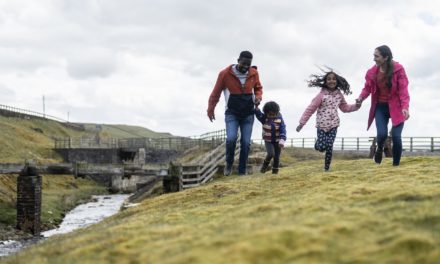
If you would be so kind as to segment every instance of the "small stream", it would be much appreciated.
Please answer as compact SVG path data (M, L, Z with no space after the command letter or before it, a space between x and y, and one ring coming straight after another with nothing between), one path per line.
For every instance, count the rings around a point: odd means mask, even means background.
M82 204L76 207L66 215L61 224L58 228L46 231L41 233L42 236L20 241L9 240L7 241L0 241L0 258L17 252L40 241L48 238L54 235L64 234L73 231L77 229L86 227L90 225L98 222L108 217L117 213L120 209L124 201L129 195L117 194L115 195L103 195L93 196L93 201L85 204Z

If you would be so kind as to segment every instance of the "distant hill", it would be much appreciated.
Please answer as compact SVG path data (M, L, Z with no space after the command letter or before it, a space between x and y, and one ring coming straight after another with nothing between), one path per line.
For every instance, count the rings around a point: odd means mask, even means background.
M84 127L87 131L92 132L99 132L101 137L122 138L144 137L153 138L173 137L173 135L169 133L155 132L149 129L142 127L138 126L122 125L118 124L114 125L110 124L100 124L80 123L76 123Z
M62 161L60 157L52 151L55 138L74 137L94 137L98 134L104 138L122 138L145 137L157 138L162 137L172 137L171 133L158 133L148 129L139 126L119 125L97 124L78 124L84 127L84 131L65 126L62 123L51 120L38 118L30 118L8 117L0 115L0 163L13 163L22 162L26 159L31 159L44 163L57 162Z

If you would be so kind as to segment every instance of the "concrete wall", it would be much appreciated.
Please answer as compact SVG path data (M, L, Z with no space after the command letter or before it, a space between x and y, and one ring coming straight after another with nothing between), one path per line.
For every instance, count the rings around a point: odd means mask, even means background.
M55 149L56 152L61 155L61 156L65 162L73 163L78 162L84 161L88 163L103 164L118 164L122 163L121 154L119 149ZM141 157L145 157L145 163L167 163L177 158L181 153L181 152L174 150L161 150L152 149L146 150L141 152ZM135 158L139 159L139 153L137 153Z
M72 163L84 161L89 163L106 164L116 163L120 163L119 153L119 149L55 149L56 152L61 155L64 161L67 162Z

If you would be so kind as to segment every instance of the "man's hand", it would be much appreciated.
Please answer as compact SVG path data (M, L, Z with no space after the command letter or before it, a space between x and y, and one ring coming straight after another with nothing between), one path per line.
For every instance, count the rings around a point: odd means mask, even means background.
M409 111L408 109L402 109L402 112L405 117L405 120L408 120L410 116Z
M301 132L299 131L303 128L303 124L302 126L301 124L297 126L296 131L299 132Z
M255 99L254 104L257 106L260 104L261 100L262 99L256 98Z
M215 121L215 116L214 111L209 111L209 109L207 115L210 121L213 122L214 119Z

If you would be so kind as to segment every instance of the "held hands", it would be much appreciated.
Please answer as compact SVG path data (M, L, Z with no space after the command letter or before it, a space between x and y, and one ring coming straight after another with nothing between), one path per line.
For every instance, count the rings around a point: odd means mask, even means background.
M405 120L408 120L410 116L409 111L408 109L402 109L402 112L405 117Z
M356 104L357 107L361 107L362 103L362 99L359 97L359 98L355 100Z
M260 104L261 100L262 99L256 98L255 99L254 104L257 106Z
M303 127L303 125L299 124L296 129L297 132L301 132L300 131Z

